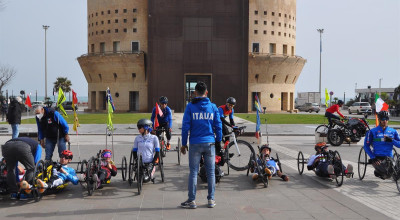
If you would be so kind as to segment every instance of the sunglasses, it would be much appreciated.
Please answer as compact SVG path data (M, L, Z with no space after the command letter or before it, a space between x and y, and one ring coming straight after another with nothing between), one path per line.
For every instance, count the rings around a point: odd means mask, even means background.
M138 125L137 128L140 129L145 127L141 125Z
M63 158L69 160L67 159L71 159L72 161L72 157L71 156L67 156L61 155L60 158Z

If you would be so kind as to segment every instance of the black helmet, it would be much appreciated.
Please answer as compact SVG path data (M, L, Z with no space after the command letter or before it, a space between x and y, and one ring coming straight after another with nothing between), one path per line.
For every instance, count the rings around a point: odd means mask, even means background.
M236 105L236 99L232 97L229 97L226 101L226 103L233 104L231 105Z
M344 104L345 103L341 100L338 100L337 104L340 105Z
M137 122L137 126L138 128L141 127L145 127L147 126L149 128L153 127L152 126L152 121L148 119L141 119ZM148 130L146 128L144 129Z
M380 120L389 120L389 112L387 111L380 111L378 114L379 121Z
M168 101L167 97L163 96L162 95L159 99L159 102L162 104L167 104L168 102Z
M262 150L266 148L269 149L270 153L271 153L272 150L270 146L268 145L270 144L265 144L261 146L260 151L260 152L264 151Z

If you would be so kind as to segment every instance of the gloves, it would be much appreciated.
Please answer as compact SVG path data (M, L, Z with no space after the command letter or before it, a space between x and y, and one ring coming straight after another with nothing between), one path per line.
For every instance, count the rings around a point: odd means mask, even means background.
M222 156L221 155L221 142L220 141L216 141L215 144L215 149L216 155Z
M368 163L373 164L377 161L377 158L372 158L374 159L370 159L369 158Z
M180 150L183 155L185 155L187 150L188 150L188 148L185 144L185 146L181 146Z
M384 141L387 142L392 142L392 138L388 136L384 136Z

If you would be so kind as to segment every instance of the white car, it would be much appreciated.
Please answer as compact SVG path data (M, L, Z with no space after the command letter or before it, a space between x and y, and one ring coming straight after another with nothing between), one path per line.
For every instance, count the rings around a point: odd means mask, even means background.
M371 105L367 102L354 102L353 105L348 108L348 113L350 114L354 113L361 114L365 113L372 114L372 110Z
M38 106L40 106L38 105L44 106L44 103L41 101L32 101L31 104L33 109L34 109Z

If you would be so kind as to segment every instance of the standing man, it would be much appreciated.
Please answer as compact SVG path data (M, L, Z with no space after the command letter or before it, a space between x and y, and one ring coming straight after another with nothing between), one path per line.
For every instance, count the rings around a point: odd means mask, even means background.
M157 118L159 123L159 128L160 128L164 127L166 131L167 143L166 149L169 151L170 149L170 143L172 128L172 114L171 109L167 106L168 102L168 101L167 97L163 96L161 96L159 100L160 104L160 107L163 114L162 116L158 115L157 114ZM156 107L154 107L152 111L152 113L151 120L153 124L153 129L154 127L154 120L156 116ZM156 135L159 137L161 133L161 131L157 131Z
M380 178L385 179L390 178L393 172L391 169L393 161L393 145L400 149L400 140L398 132L395 129L388 127L389 115L388 111L380 111L378 114L379 126L372 129L368 132L365 138L364 144L364 148L370 159L369 159L375 169L374 171L374 175ZM373 150L370 149L372 145Z
M45 146L45 154L46 152L45 160L51 161L56 144L58 141L58 152L60 156L63 151L66 150L66 142L69 142L69 134L68 136L69 127L67 123L63 117L56 111L54 109L40 106L38 106L35 110L37 126L38 128L38 138L42 146ZM46 141L43 140L46 138Z
M8 141L2 146L2 154L6 161L7 165L7 182L11 195L11 199L17 199L18 195L17 192L18 192L16 173L15 169L18 161L22 163L26 170L25 176L25 180L31 185L33 184L32 179L33 181L34 169L35 165L40 159L42 150L40 146L37 142L29 138L23 137L19 138L15 138ZM19 197L21 200L26 199L32 195L20 194Z
M188 185L188 200L182 203L181 202L181 207L194 209L198 207L195 202L198 172L201 158L203 157L205 166L206 166L208 186L208 207L213 208L216 204L214 199L215 187L215 142L221 142L222 136L222 125L218 109L215 104L211 103L207 95L208 94L207 85L203 82L198 82L195 88L195 97L186 107L183 118L182 125L182 143L181 152L185 155L187 148L187 140L188 134L190 131L189 143L190 141L189 154L189 165L190 171Z
M17 138L19 135L19 124L21 124L21 108L22 98L18 96L16 98L12 100L9 106L7 114L7 120L10 125L11 125L12 129L12 138Z

